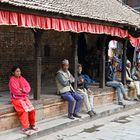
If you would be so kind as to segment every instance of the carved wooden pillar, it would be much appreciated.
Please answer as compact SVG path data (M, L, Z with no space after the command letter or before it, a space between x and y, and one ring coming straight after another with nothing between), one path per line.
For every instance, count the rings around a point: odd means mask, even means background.
M125 42L123 46L123 51L122 64L122 82L125 86L126 84L126 68L127 54L127 49L128 41L128 37L127 39L126 37Z
M77 90L77 79L76 81L77 77L77 72L78 58L78 34L74 33L71 33L72 42L74 49L74 76L75 78L74 89Z
M34 48L35 46L35 52L34 61L35 59L34 64L34 98L35 100L39 100L40 99L41 91L41 66L42 68L41 60L42 62L41 53L41 36L43 31L39 30L35 30L37 31L34 31L34 35L35 43Z
M101 53L100 66L100 88L105 88L105 49L106 45L105 47L106 43L106 40L107 36L105 35L103 35L102 42L102 47L101 45L102 49L101 47Z

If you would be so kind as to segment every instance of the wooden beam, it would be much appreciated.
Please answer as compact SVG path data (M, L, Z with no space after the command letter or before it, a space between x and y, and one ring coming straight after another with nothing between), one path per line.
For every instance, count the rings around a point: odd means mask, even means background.
M127 51L128 39L128 37L127 39L126 37L125 42L123 46L123 51L122 64L122 82L125 86L126 84L126 68L127 54L126 55Z
M34 64L34 98L35 100L39 100L40 99L41 91L41 66L42 68L41 60L42 62L41 53L41 46L40 42L41 44L41 39L42 31L40 30L34 30L34 35L35 43L34 48L35 46L35 52L34 61L35 59Z
M78 34L74 33L71 33L72 42L74 49L74 75L75 79L76 79L77 79L78 76L77 77L77 72L78 58ZM78 80L75 80L74 84L74 89L77 90L77 81Z
M106 45L105 47L106 43L106 40L107 36L105 35L103 35L102 44L101 56L100 63L100 88L105 88L105 49Z

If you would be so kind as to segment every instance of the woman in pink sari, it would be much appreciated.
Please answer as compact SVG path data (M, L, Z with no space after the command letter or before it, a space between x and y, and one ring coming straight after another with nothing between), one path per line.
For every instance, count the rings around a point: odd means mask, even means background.
M36 131L38 129L35 126L35 110L32 104L28 98L29 97L29 93L31 89L29 84L25 79L25 78L21 76L21 71L19 67L15 66L12 69L12 76L10 78L9 84L10 94L10 98L11 102L15 109L18 115L20 122L22 126L22 132L27 135L30 136L32 134L29 128Z

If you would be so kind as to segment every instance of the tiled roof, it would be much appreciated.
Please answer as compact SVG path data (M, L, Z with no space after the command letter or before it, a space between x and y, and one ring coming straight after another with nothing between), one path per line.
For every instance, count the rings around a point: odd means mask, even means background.
M139 27L140 29L140 13L127 6L124 4L123 4L118 0L0 0L0 2L7 3L12 5L25 7L27 8L45 11L47 12L58 13L66 15L79 17L84 18L94 19L99 20L117 23Z

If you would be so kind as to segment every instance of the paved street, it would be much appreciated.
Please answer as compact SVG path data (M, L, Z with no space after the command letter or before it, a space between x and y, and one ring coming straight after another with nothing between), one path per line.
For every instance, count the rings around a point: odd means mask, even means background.
M77 140L140 140L140 113L132 115L127 115L130 113L128 112L127 114L123 114L123 117L120 116L122 115L114 115L101 119L78 126L61 131L59 131L50 135L48 135L38 139L37 140Z

